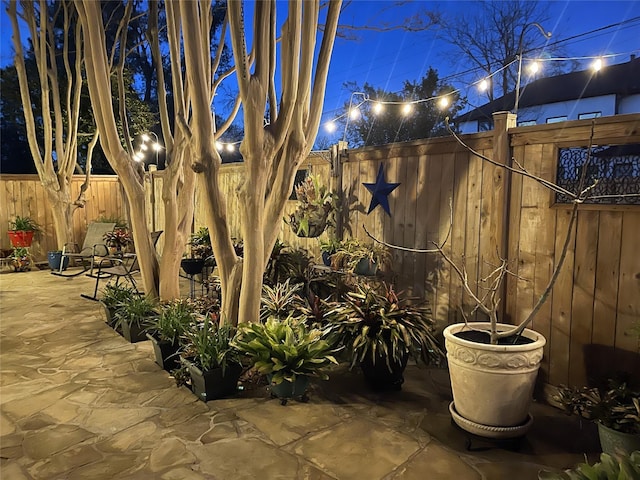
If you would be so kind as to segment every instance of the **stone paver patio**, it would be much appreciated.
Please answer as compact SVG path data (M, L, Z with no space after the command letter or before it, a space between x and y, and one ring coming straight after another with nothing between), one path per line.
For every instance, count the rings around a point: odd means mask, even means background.
M185 387L177 388L173 379L154 363L150 342L130 344L106 326L99 304L80 298L80 293L90 293L94 281L83 276L71 279L56 278L45 271L0 274L0 448L1 452L0 477L7 480L34 479L165 479L170 480L323 479L430 479L536 479L540 468L565 468L584 460L584 451L593 459L599 450L593 425L582 424L549 406L533 404L534 426L517 451L474 440L471 451L466 449L467 436L451 424L448 408L451 396L446 369L408 367L403 392L382 395L369 392L357 372L336 368L328 382L314 382L308 403L290 402L286 407L271 399L265 388L251 385L234 398L202 403Z

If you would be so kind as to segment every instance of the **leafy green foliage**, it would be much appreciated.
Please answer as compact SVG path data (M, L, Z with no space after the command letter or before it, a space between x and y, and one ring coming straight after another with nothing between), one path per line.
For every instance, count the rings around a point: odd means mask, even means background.
M618 455L614 457L605 453L601 453L600 461L592 465L585 463L579 464L573 469L558 473L543 471L539 473L538 478L541 480L635 480L640 478L640 451L636 451L628 455Z
M356 267L361 260L367 259L379 266L389 261L390 255L386 247L377 243L362 243L359 239L352 238L340 242L338 247L332 258L332 264L334 268L343 268L353 272Z
M219 326L217 321L210 318L205 318L200 321L192 324L184 332L182 336L184 348L184 357L190 359L203 371L210 370L216 368L222 368L224 373L224 371L230 363L240 363L239 356L239 352L231 345L231 341L235 334L235 328L227 324Z
M272 287L263 284L263 292L261 297L260 320L264 322L270 317L274 317L280 320L284 320L289 317L299 319L303 316L302 312L305 306L304 301L299 294L302 288L303 284L290 284L288 279L285 283L279 283Z
M352 367L368 358L374 363L378 359L383 359L391 372L391 361L399 363L406 354L425 362L439 362L444 355L434 336L433 329L434 324L429 306L423 305L409 305L400 301L392 286L384 284L384 292L379 292L370 285L362 284L356 287L356 291L347 293L345 301L339 302L327 315L329 322L325 332L332 343L344 345L350 353Z
M290 279L292 283L307 283L314 263L313 258L306 249L298 248L293 248L279 241L274 246L265 270L264 279L265 283L272 285Z
M15 219L9 222L10 230L17 231L29 231L40 232L41 228L39 224L32 218L27 216L23 217L19 216L16 216Z
M296 197L299 203L296 211L289 216L289 223L296 234L302 237L317 237L324 231L330 214L336 211L338 197L325 186L318 175L309 175L304 181L295 187Z
M322 331L315 329L308 329L304 323L291 318L280 321L276 318L269 318L265 323L241 324L237 336L232 342L235 347L249 356L256 370L263 375L272 375L272 383L277 385L286 380L294 383L297 375L315 376L327 380L328 376L325 371L326 367L337 362L333 355L336 350L332 348L328 342L322 338Z
M159 315L153 318L148 324L147 330L158 337L161 340L170 342L173 344L177 343L179 339L184 333L190 324L196 322L195 309L193 303L183 299L180 299L163 305Z
M131 297L124 300L117 305L114 315L115 323L115 329L120 328L125 321L129 326L135 325L145 329L151 317L157 315L156 305L145 297L136 294Z
M127 303L129 301L137 295L134 289L125 285L113 284L106 284L102 291L102 302L110 309L116 309L119 305Z
M209 231L207 227L202 227L190 236L189 244L191 251L191 258L207 259L213 255Z
M640 434L640 392L632 390L627 383L610 380L607 390L596 388L583 387L579 388L559 387L558 395L553 398L561 404L568 413L579 415L584 418L599 422L608 427L621 432L628 433Z

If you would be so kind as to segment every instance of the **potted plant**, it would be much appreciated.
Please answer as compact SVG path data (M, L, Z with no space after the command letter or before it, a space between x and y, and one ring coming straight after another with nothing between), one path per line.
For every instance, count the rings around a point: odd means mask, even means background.
M368 276L375 275L380 265L388 261L389 257L389 252L385 246L375 243L363 243L357 239L350 239L341 242L337 250L332 257L332 266L337 269L345 269L356 274Z
M629 454L617 454L613 456L606 453L600 454L600 461L592 465L585 463L578 464L576 467L559 473L546 471L540 471L537 478L540 480L632 480L640 478L640 451L635 451Z
M116 228L112 231L106 232L103 237L111 255L126 251L133 245L133 240L131 234L127 228Z
M320 240L319 245L324 265L331 266L331 256L337 252L340 247L340 241L334 237L330 237L325 240Z
M217 315L202 316L200 321L191 324L184 332L182 336L184 349L181 359L189 373L193 392L199 399L205 402L230 395L236 392L238 380L242 371L239 353L230 343L235 333L235 328L227 324L218 327Z
M309 329L304 322L290 317L284 320L271 317L264 323L240 324L238 334L232 343L236 348L250 357L253 366L259 373L267 376L272 395L281 399L283 405L291 398L300 398L305 400L309 377L317 377L327 380L328 376L325 370L331 364L338 364L333 355L336 351L322 336L322 332L317 329Z
M15 272L23 272L29 270L32 262L32 258L27 248L25 247L14 247L14 248L10 257L11 259L11 264L13 267Z
M179 299L168 303L162 306L159 315L155 316L147 323L146 334L153 346L156 363L166 371L171 371L179 366L177 355L180 348L180 339L190 324L195 322L195 315L193 303L183 299Z
M298 206L294 212L290 214L288 222L295 234L301 237L317 237L324 232L328 222L330 213L335 212L337 197L334 193L330 192L327 187L322 184L319 176L315 175L308 175L304 181L295 187L296 198L298 202Z
M409 357L427 363L439 363L444 356L434 335L434 324L429 306L423 305L412 305L400 300L392 286L383 283L383 290L379 291L366 283L356 286L356 291L347 293L345 301L340 302L327 314L328 322L325 333L334 344L344 345L349 355L350 368L359 365L362 369L366 382L375 390L400 390L404 380L403 373Z
M33 240L34 234L40 232L41 228L35 220L27 216L23 217L17 215L15 219L9 222L10 225L8 233L11 243L13 247L30 247Z
M263 285L260 310L260 318L263 322L272 317L282 320L291 317L298 319L304 315L305 303L300 294L303 284L291 284L288 280L283 283L279 283L272 287L268 285Z
M157 315L156 305L145 297L137 295L133 295L132 297L125 300L119 304L114 315L115 322L114 329L121 329L123 336L131 343L135 343L147 340L145 330L153 317Z
M603 452L612 455L616 453L630 453L635 450L640 450L640 391L632 390L627 383L613 380L609 380L607 389L583 387L579 388L560 387L554 399L560 403L567 412L597 422L601 447Z
M118 308L130 301L133 297L137 295L134 288L113 283L111 284L106 284L102 291L102 294L100 302L104 309L106 317L106 323L111 327L115 329L116 322L115 313Z
M200 229L191 235L188 243L190 250L190 257L183 258L181 262L181 266L185 273L192 276L201 273L207 261L211 262L213 259L213 254L208 227L201 227Z

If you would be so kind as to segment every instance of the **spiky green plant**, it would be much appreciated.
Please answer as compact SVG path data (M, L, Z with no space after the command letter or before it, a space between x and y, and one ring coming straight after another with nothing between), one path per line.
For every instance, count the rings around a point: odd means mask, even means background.
M267 285L263 285L263 292L261 297L260 318L264 323L268 318L273 317L283 320L289 317L299 318L303 315L303 311L305 304L299 294L302 289L303 284L290 284L288 280L283 283L279 283L271 287Z
M195 309L193 303L183 299L181 299L162 305L160 314L153 318L148 324L147 331L162 341L167 341L175 345L191 323L195 323L196 319Z
M417 360L437 363L445 356L434 335L434 324L429 306L423 305L411 305L400 301L392 286L384 284L382 293L373 287L365 283L357 286L355 291L347 293L345 301L336 303L333 309L327 313L328 325L325 329L325 333L332 343L344 345L349 353L352 367L362 362L367 358L374 363L381 358L386 363L388 370L392 370L391 363L401 363L402 359L408 355Z
M126 322L130 326L135 325L143 329L146 328L148 323L153 316L157 315L156 304L144 297L136 294L116 305L116 309L114 314L115 324L114 329L122 328L122 324Z
M137 295L135 289L126 285L120 284L106 284L102 290L102 295L101 299L107 308L114 310L120 305L128 301Z
M322 337L322 331L315 329L308 329L304 323L292 318L281 320L271 317L264 323L246 323L239 326L238 334L232 343L236 348L250 357L254 367L258 372L264 375L272 375L271 383L277 385L284 381L295 382L296 376L303 375L328 379L326 368L331 364L338 364L333 354L337 351Z
M229 364L234 363L240 363L239 353L231 344L231 340L235 334L235 328L228 324L218 326L217 318L213 319L209 316L203 318L199 321L190 325L183 333L182 340L184 348L183 353L184 357L192 360L195 365L203 371L210 370L216 368L222 368L224 372Z

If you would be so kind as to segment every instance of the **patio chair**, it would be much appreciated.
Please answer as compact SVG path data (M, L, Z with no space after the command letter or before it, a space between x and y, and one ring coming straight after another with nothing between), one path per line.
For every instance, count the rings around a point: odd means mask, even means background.
M101 279L116 279L116 285L123 278L130 283L138 295L140 293L133 275L140 271L137 255L126 253L119 257L115 257L111 256L101 259L98 263L96 272L87 274L87 275L97 279L95 285L93 296L81 293L81 297L91 300L98 301L97 295L99 284ZM163 231L157 231L150 234L154 247L155 247Z
M80 275L88 270L93 271L96 257L108 256L108 248L105 243L104 236L107 233L113 231L116 225L115 223L98 222L94 222L88 225L87 231L82 248L78 248L78 244L72 243L64 244L59 270L51 272L54 275L65 277L74 277ZM63 272L65 261L65 257L76 262L80 262L83 268L82 270L74 273L64 274Z

